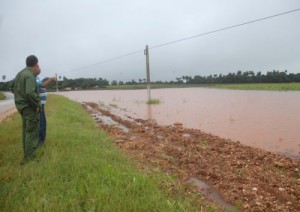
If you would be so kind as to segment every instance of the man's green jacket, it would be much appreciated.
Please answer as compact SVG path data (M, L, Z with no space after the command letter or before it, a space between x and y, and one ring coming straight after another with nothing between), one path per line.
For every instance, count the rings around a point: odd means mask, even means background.
M18 73L12 85L12 91L14 94L15 103L17 110L21 113L24 108L29 107L38 108L40 100L38 94L38 89L36 81L36 76L29 67L26 67Z

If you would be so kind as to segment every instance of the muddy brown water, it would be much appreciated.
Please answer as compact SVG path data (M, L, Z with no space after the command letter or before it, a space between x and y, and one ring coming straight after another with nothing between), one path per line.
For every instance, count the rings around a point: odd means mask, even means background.
M168 125L177 122L182 123L184 127L200 129L202 131L235 141L239 141L244 144L268 150L277 153L284 154L291 157L300 159L300 91L247 91L203 88L175 88L171 89L153 89L151 92L152 99L160 99L160 104L154 105L147 105L147 90L110 90L88 91L79 91L61 92L60 94L79 102L87 101L102 104L109 106L112 112L124 117L130 116L134 118L151 119L156 120L158 124Z

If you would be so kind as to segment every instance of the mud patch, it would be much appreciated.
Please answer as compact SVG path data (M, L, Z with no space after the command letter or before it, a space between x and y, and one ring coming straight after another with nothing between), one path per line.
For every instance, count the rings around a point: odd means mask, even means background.
M109 125L102 122L98 122L98 126L114 138L116 144L125 152L144 166L155 168L158 167L165 172L177 175L182 185L186 185L187 190L191 192L197 192L194 189L189 190L190 178L202 179L206 184L213 186L220 194L226 204L237 206L242 210L247 211L300 211L300 161L252 147L247 146L209 134L203 132L199 130L184 128L181 123L165 126L158 125L155 121L151 120L134 119L130 117L128 121L93 103L85 103L84 106L88 111L89 107L105 116L109 117L117 123L127 128L129 132L125 132L121 129L113 125Z

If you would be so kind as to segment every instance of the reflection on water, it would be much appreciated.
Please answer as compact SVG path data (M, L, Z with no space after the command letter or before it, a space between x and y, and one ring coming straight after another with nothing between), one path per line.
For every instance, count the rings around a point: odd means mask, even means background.
M152 110L152 106L154 105L147 104L147 119L153 119Z
M300 158L300 92L296 91L288 92L266 91L245 91L197 88L181 88L177 89L160 89L152 90L152 97L160 100L160 104L156 105L147 105L147 90L125 90L103 91L82 91L62 92L61 94L79 102L85 101L89 101L98 103L102 102L106 105L117 105L117 107L111 107L112 111L124 116L128 115L133 117L147 119L154 119L160 124L172 124L175 122L182 122L184 127L201 129L202 131L210 133L233 140L239 141L244 144L266 149L275 152L279 152L294 157Z

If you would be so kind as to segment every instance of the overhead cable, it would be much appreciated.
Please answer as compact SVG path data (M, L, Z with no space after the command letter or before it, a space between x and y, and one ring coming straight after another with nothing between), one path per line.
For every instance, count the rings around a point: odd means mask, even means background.
M215 30L207 32L192 36L188 37L173 41L165 43L150 47L149 49L159 48L160 47L176 43L203 36L210 34L216 33L222 31L234 28L246 25L261 21L268 19L274 18L280 16L295 12L300 11L300 7L299 9L297 9L281 13L275 15L269 16L262 18L257 19L250 21L249 21L242 23L230 26Z
M286 15L291 13L298 12L300 11L300 8L296 9L284 12L269 16L253 20L238 24L214 30L196 35L180 39L160 44L150 47L148 48L151 49L159 48L161 47L172 44L185 41L191 39L192 39L203 36L216 33L218 32L227 30L254 23L268 19L274 18L280 16ZM65 72L64 73L74 72L94 66L99 65L117 60L140 53L144 53L144 49L142 50L140 50L126 54L109 59L104 60L97 63L96 63L78 68Z

